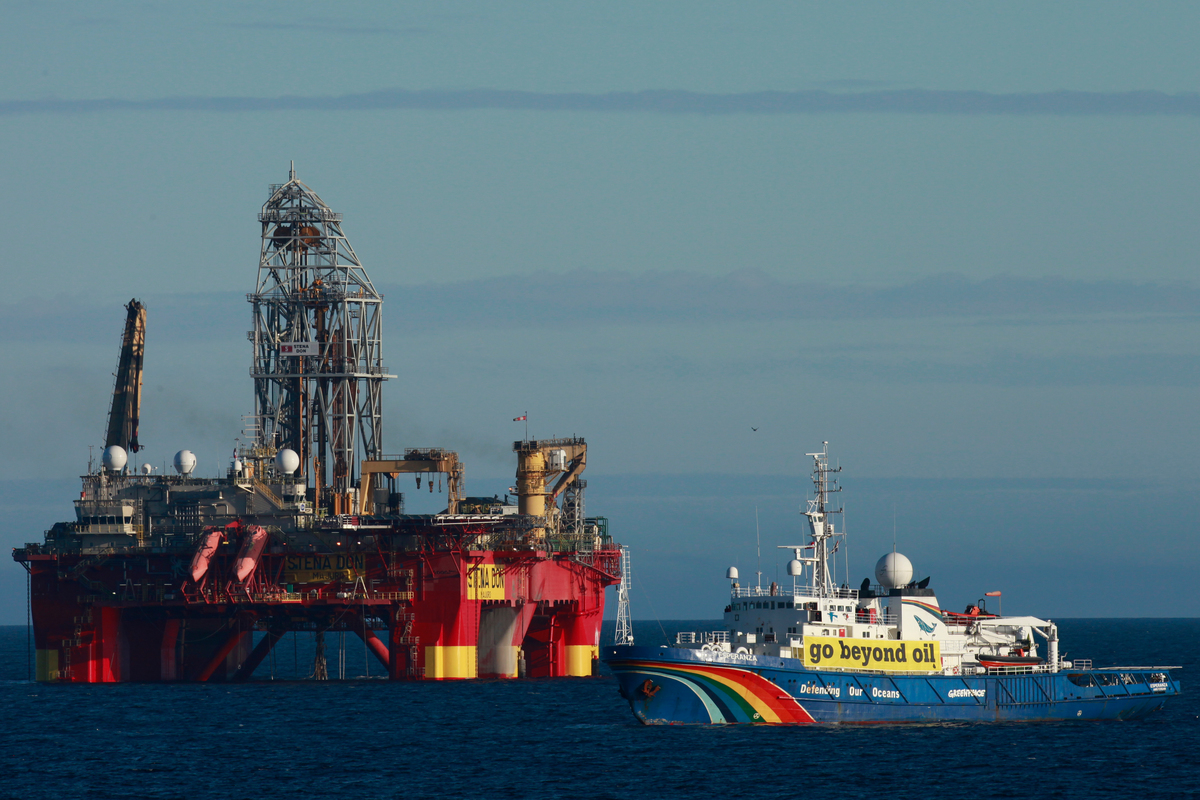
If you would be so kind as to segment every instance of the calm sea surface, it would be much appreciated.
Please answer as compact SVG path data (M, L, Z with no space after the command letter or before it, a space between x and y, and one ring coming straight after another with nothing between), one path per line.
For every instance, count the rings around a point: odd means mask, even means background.
M1160 714L1139 722L923 725L863 727L643 727L635 722L611 678L412 684L392 684L364 674L364 651L356 638L345 642L344 681L297 681L312 670L312 639L284 640L251 684L46 686L27 681L26 628L0 628L0 798L296 798L785 797L841 798L1200 797L1200 619L1177 620L1060 620L1066 656L1092 657L1097 665L1180 665L1184 692ZM635 624L640 643L661 644L676 630L709 629L714 623ZM343 671L339 638L328 638L330 676Z

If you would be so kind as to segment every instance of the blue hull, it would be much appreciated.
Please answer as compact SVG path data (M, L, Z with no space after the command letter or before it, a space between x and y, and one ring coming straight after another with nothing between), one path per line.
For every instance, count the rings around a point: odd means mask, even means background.
M1167 697L1179 694L1180 686L1163 668L1123 668L1077 672L972 676L867 674L806 669L799 660L762 656L740 656L688 649L621 646L603 648L602 659L619 679L621 693L637 718L647 724L739 724L892 723L967 721L1019 721L1137 719L1161 709Z

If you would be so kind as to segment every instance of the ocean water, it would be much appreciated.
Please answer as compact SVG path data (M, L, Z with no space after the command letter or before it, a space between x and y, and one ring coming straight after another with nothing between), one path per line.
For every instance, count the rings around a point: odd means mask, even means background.
M0 628L0 798L518 798L795 797L834 798L1200 797L1200 620L1060 620L1066 656L1091 657L1097 665L1178 665L1185 692L1152 718L1130 722L807 727L643 727L634 720L610 676L576 679L399 684L363 677L365 659L356 638L346 641L344 679L322 682L293 679L311 671L312 642L306 638L281 642L273 668L267 661L250 684L50 686L28 682L25 627ZM677 630L713 629L714 622L635 623L639 643L661 644ZM339 675L341 641L327 639L329 674Z

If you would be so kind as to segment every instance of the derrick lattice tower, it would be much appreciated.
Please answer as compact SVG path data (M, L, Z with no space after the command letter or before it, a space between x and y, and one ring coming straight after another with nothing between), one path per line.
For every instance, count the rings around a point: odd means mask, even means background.
M297 475L316 488L317 497L338 511L348 511L359 459L379 459L382 435L381 391L386 375L382 360L381 299L342 229L342 218L296 177L293 166L286 184L270 186L271 195L260 211L261 245L256 290L247 297L253 308L253 367L255 406L253 433L255 455L264 459L287 447L301 456Z

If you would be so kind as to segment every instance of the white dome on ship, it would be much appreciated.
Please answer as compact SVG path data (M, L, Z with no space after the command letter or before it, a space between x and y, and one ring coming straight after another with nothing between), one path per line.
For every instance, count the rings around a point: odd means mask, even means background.
M901 553L891 552L880 558L875 567L875 574L877 582L884 588L898 588L911 583L913 575L913 567L909 559Z
M173 460L174 467L178 473L185 476L190 474L195 468L197 461L195 455L189 450L184 449L176 453Z
M143 475L149 475L153 472L153 468L151 464L147 463L143 463L141 469Z
M787 569L789 576L799 576L803 574L803 566L802 562L796 559L794 559L788 562Z
M290 475L294 473L300 466L300 459L298 454L293 450L289 448L280 449L275 458L275 462L278 469L285 474Z
M106 448L102 454L102 464L104 468L112 472L119 472L127 465L127 454L124 448L118 445L113 445Z

